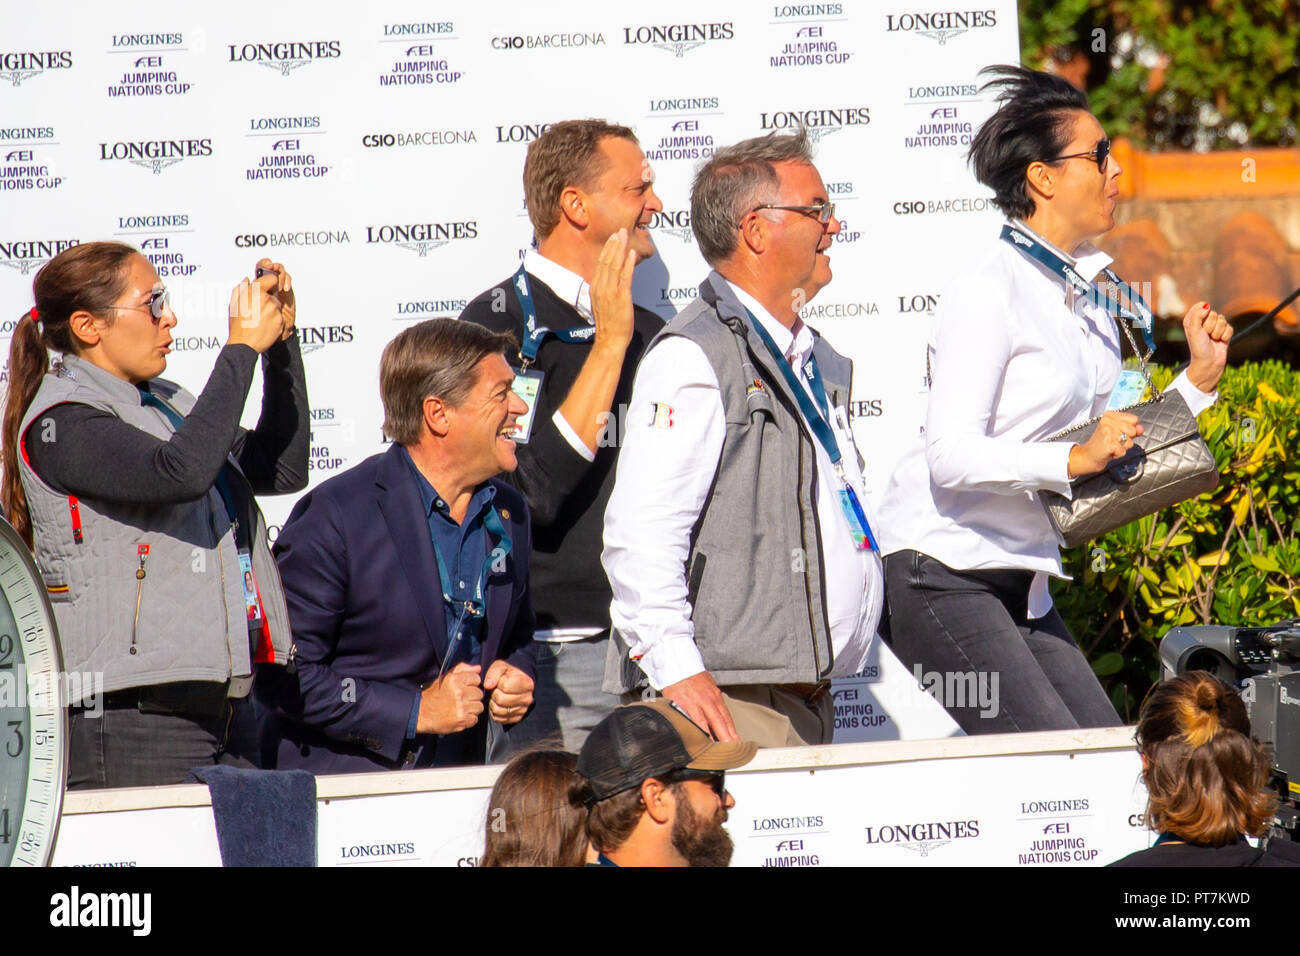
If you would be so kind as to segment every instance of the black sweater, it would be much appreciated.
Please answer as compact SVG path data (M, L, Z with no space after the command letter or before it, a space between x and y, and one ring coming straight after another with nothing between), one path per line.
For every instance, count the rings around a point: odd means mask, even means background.
M533 368L545 373L533 418L530 442L518 446L518 470L500 477L520 489L530 505L533 525L531 580L538 630L585 627L608 628L611 591L600 561L605 509L612 490L625 405L630 401L634 372L642 354L664 322L657 314L636 306L632 339L628 346L607 429L609 444L596 449L595 461L590 463L571 446L553 423L553 416L567 395L592 347L586 343L563 343L550 336L542 344ZM522 338L525 319L509 278L470 302L460 316L497 332L511 333L517 342ZM530 285L540 325L555 329L586 327L586 321L545 284L530 274ZM505 312L493 311L493 301L505 304Z
M1215 847L1176 843L1167 843L1133 853L1110 864L1110 867L1136 868L1151 867L1173 868L1204 867L1300 867L1300 847L1288 840L1276 838L1269 841L1267 850L1257 849L1244 842Z

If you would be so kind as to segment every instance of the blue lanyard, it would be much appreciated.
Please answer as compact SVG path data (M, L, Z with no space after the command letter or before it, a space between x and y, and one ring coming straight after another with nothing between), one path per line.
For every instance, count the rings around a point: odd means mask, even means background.
M769 335L752 313L746 310L750 323L770 353L787 384L792 392L809 427L828 455L840 484L838 497L856 547L879 552L879 546L857 494L849 481L842 464L842 458L833 429L829 425L830 405L815 357L810 352L805 368L810 387L817 402L815 406L797 379L793 370Z
M1153 331L1153 314L1144 299L1129 285L1122 280L1109 268L1101 270L1123 293L1135 309L1136 313L1087 280L1060 256L1023 231L1008 224L1003 226L1001 237L1023 253L1062 277L1069 286L1080 296L1101 305L1111 315L1137 325L1141 330L1149 354L1155 350Z
M770 353L788 386L792 392L809 427L828 455L840 485L838 497L856 547L879 552L879 547L864 510L843 468L841 455L833 429L829 425L830 405L815 357L810 352L805 368L810 387L817 402L816 406L797 379L793 370L770 336L753 314L746 309L751 326L757 333Z
M541 345L548 336L556 338L565 343L587 342L596 334L594 325L571 329L557 330L538 325L537 314L524 266L522 263L512 278L512 286L524 315L525 323L525 334L521 344L520 355L522 366L525 370L535 361Z
M787 361L770 336L753 314L747 309L751 327L755 330L772 356L779 370L793 394L811 430L826 451L838 474L842 478L841 455L835 435L828 423L830 415L828 398L814 357L811 353L808 358L808 380L818 402L815 407Z
M814 356L810 354L804 368L804 374L808 379L822 416L829 422L831 416L828 398L819 369Z
M484 527L499 539L497 544L485 558L475 587L474 596L463 601L453 598L450 577L436 541L432 541L444 601L450 606L464 605L462 609L469 617L483 617L485 607L484 596L485 584L492 566L497 560L505 558L511 552L512 541L495 507L490 507L484 519Z

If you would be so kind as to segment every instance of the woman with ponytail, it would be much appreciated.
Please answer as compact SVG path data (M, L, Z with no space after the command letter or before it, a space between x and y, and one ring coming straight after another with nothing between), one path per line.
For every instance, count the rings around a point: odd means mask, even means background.
M1247 866L1300 866L1300 854L1288 840L1270 840L1267 851L1252 847L1244 838L1265 835L1277 805L1277 797L1267 786L1272 762L1269 749L1252 738L1245 706L1236 690L1206 672L1191 671L1155 686L1142 707L1136 734L1149 798L1144 823L1160 834L1155 845L1110 864L1122 867Z
M290 274L271 260L259 261L255 280L243 279L230 296L229 339L199 397L162 378L177 320L150 260L126 244L94 241L65 250L40 269L33 284L35 304L15 326L10 353L10 384L3 419L3 480L0 497L6 516L33 549L55 609L66 671L78 675L79 696L69 701L69 788L142 786L183 782L190 767L223 763L252 765L232 730L251 725L247 696L254 662L285 664L290 655L290 633L281 585L254 494L297 492L307 485L308 409L302 360L294 333L295 303ZM260 354L263 373L263 405L257 428L247 432L238 425Z

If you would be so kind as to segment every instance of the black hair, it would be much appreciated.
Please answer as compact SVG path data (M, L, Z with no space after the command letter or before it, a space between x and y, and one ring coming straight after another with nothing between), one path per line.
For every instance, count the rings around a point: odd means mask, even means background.
M979 72L994 76L980 90L997 89L998 110L980 127L967 154L978 181L994 190L993 204L1008 217L1023 219L1033 214L1035 204L1027 189L1025 175L1028 166L1035 161L1048 161L1060 155L1068 146L1073 127L1072 113L1090 110L1087 95L1061 77L1013 65L993 65Z

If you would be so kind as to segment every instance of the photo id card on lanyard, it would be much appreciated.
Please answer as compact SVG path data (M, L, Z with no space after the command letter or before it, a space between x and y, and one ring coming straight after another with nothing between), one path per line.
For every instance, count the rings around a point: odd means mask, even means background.
M798 381L791 367L757 319L747 310L751 325L771 354L780 372L794 395L811 430L830 458L838 482L837 497L854 545L859 550L880 550L857 494L844 470L837 440L829 423L831 409L814 355L809 355L805 373L817 402L813 404L804 388Z
M879 551L860 502L851 484L843 480L838 491L841 509L844 513L854 545L859 550Z
M529 406L526 412L516 417L517 430L510 436L517 443L526 444L530 439L536 405L545 374L539 370L526 368L514 368L515 375L511 389Z
M239 549L238 556L248 625L252 628L260 629L264 616L256 585L252 566L251 555L247 549Z
M260 631L265 620L265 612L261 601L251 557L251 550L247 545L237 546L237 555L240 571L241 586L245 603L247 624L251 631ZM214 484L222 499L226 509L237 539L239 531L239 524L224 466Z
M1109 396L1106 407L1107 411L1127 408L1140 402L1147 388L1147 381L1140 371L1132 370L1122 370L1117 383Z
M516 375L511 389L528 404L528 411L515 419L519 429L511 436L517 443L526 444L531 436L536 405L545 373L529 367L535 362L542 343L549 336L567 343L586 342L591 340L595 333L594 325L572 329L556 330L538 325L537 315L526 272L522 263L512 279L511 284L524 316L524 333L519 354L521 364L513 369Z
M839 492L841 507L844 510L852 539L859 550L879 550L859 498L845 473L842 487ZM836 423L840 426L841 432L852 440L850 427L844 417L842 408L836 407L834 411ZM819 372L808 372L809 381L813 382L816 373L817 387L824 389L821 385ZM809 369L816 370L810 355ZM843 470L842 463L836 467Z

